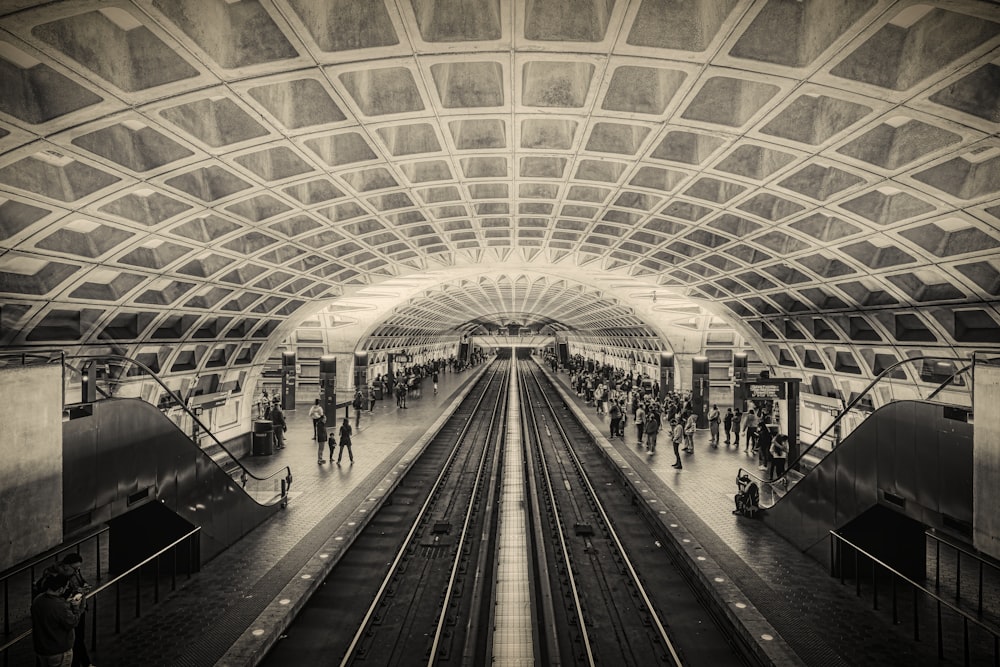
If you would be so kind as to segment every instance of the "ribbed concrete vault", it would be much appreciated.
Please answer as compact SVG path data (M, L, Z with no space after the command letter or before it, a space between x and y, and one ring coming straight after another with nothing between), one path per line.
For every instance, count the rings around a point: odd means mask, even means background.
M894 360L931 351L966 356L976 349L1000 349L1000 6L989 1L835 0L96 0L41 2L7 0L0 4L0 341L4 348L98 346L155 359L167 374L258 368L283 337L323 308L348 315L363 295L418 280L424 293L382 298L374 324L356 325L357 337L377 335L383 348L522 320L614 345L631 336L640 348L670 348L678 309L697 319L702 343L714 326L735 329L766 361L829 377L865 378Z

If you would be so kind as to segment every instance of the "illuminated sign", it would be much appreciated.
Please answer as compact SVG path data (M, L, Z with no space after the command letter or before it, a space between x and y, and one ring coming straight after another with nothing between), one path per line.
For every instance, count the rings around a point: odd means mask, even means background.
M764 384L748 383L748 399L785 400L785 390L783 384Z

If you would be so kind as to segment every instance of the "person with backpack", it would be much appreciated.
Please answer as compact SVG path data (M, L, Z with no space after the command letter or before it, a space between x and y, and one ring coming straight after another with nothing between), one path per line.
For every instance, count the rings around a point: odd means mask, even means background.
M658 432L660 428L660 416L658 410L652 408L647 415L646 421L644 425L644 432L646 439L646 448L649 455L653 455L655 452Z
M284 435L287 430L287 424L285 420L284 414L280 407L279 399L276 397L270 412L270 419L272 423L276 450L285 448L284 439Z

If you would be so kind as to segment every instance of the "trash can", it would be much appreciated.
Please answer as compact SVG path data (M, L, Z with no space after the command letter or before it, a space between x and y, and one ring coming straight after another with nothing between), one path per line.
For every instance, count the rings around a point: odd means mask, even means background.
M263 420L256 420L253 424L253 428L251 452L252 456L267 456L272 455L274 450L273 435L273 425L271 421Z

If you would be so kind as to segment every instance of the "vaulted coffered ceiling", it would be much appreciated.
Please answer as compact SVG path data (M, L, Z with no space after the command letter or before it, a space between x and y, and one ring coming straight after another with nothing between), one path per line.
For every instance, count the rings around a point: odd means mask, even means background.
M663 335L651 294L682 299L744 331L771 362L802 363L808 347L834 371L839 352L901 357L931 347L960 353L1000 344L1000 6L988 1L802 0L92 0L41 2L3 0L0 17L0 346L109 344L131 352L150 344L194 342L218 366L254 363L262 350L320 309L409 276L439 275L436 291L385 300L382 333L401 323L427 335L518 319L598 338ZM448 271L471 266L510 274L487 282ZM500 292L517 287L519 307L509 306Z

